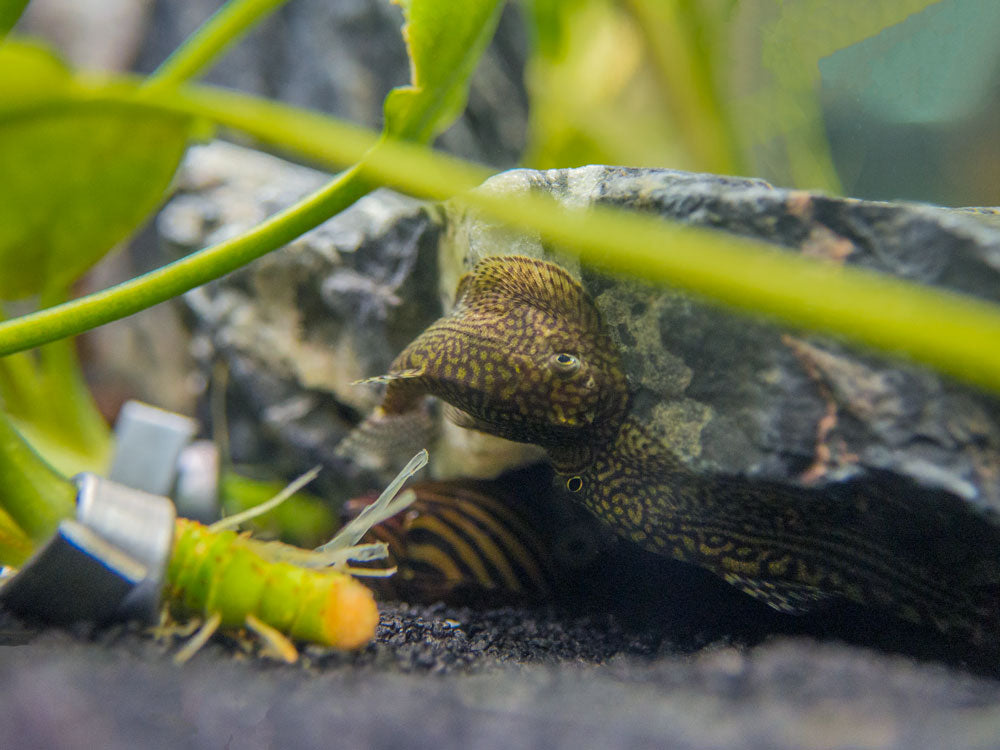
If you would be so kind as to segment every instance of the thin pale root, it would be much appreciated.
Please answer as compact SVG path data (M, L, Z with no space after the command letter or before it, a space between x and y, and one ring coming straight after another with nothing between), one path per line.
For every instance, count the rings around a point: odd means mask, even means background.
M261 620L252 614L248 614L245 620L245 626L259 638L263 645L261 655L274 658L289 664L295 663L298 659L299 653L294 644L281 632Z
M218 629L222 620L221 614L216 612L206 619L196 634L188 640L186 644L174 655L174 663L177 665L182 665L192 658L207 642L214 634Z

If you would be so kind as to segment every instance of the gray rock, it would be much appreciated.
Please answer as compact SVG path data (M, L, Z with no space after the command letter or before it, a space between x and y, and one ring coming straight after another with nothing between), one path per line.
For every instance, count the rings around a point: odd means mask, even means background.
M409 65L401 32L402 12L387 0L301 0L286 5L264 20L214 64L204 77L207 82L235 88L326 112L374 128L382 127L382 101L391 88L410 83ZM528 105L521 74L526 53L525 35L516 4L510 4L502 17L500 27L473 77L467 112L441 139L440 145L448 151L501 167L515 165L524 147ZM219 8L217 0L157 0L138 67L143 72L152 70L187 36Z
M441 261L442 288L453 288L458 276L486 255L524 254L555 259L583 278L621 349L635 395L633 411L656 430L681 457L699 471L822 483L889 472L951 493L994 510L1000 509L1000 409L996 398L919 367L875 353L729 311L682 292L592 274L530 235L518 234L464 210L450 210ZM761 181L659 170L593 167L542 172L516 170L493 177L481 189L507 195L534 189L551 195L567 205L611 204L764 240L795 250L1000 302L1000 232L975 214L921 205L866 202L774 188Z
M75 66L86 69L125 70L133 63L139 46L146 32L153 0L84 0L68 3L58 0L36 0L28 5L18 23L17 32L43 38L57 48Z
M398 351L440 313L436 284L437 225L431 212L417 202L387 191L378 191L287 246L214 283L185 294L194 332L192 348L207 378L215 374L216 387L227 389L226 425L215 424L216 435L225 427L233 461L268 464L271 470L287 474L299 473L313 463L338 464L349 479L358 479L359 471L336 460L332 451L357 420L377 403L378 392L353 382L385 370ZM179 176L176 195L159 217L158 230L174 254L182 254L242 232L321 185L327 178L324 174L232 145L218 143L192 149ZM340 494L366 490L382 481L367 475L360 483L330 478ZM229 377L218 378L221 365ZM205 413L210 422L221 415Z
M584 272L582 277L621 347L635 393L634 410L698 471L822 483L892 474L994 509L1000 506L1000 413L996 398L905 362L731 312L683 293ZM376 404L377 391L351 383L384 372L394 356L448 304L459 275L484 255L518 253L559 258L539 241L463 211L445 210L446 231L439 232L439 212L382 190L286 248L186 297L201 335L195 346L206 362L220 356L228 362L234 387L245 392L245 405L230 416L234 456L241 460L288 455L278 466L286 470L318 459L334 464L333 449L353 423ZM760 181L653 170L588 167L545 172L515 171L495 176L481 189L507 192L542 189L568 204L621 205L773 242L779 245L989 299L1000 297L1000 232L973 213L916 205L863 202L775 189ZM222 143L194 150L186 163L178 194L160 217L161 234L184 252L241 231L320 184L322 174ZM536 455L447 424L436 452L438 475L491 474ZM578 264L560 259L579 275Z

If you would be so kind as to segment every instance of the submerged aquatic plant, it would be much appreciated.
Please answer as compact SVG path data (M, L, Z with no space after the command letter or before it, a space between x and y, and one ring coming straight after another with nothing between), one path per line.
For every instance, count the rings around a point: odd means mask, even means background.
M315 477L319 468L307 473L275 498L258 507L207 526L185 519L177 519L173 551L168 567L165 599L168 607L179 615L202 614L206 619L201 631L177 659L184 662L218 628L249 627L272 643L280 642L280 636L336 648L353 649L364 645L374 637L378 615L372 592L350 575L390 575L393 569L351 568L348 562L384 559L388 553L384 543L357 545L357 541L372 527L406 508L416 497L410 490L399 495L402 485L428 462L428 453L422 450L404 467L375 502L325 544L312 552L278 542L263 542L238 534L234 529L252 518L270 511ZM290 656L295 650L285 646L277 651Z
M0 301L37 298L40 309L0 323L0 391L6 415L66 474L81 468L102 468L110 438L84 387L69 344L60 340L155 305L220 276L286 244L348 206L377 185L387 185L430 200L453 198L513 226L535 231L593 266L683 288L719 301L908 356L978 386L1000 391L1000 351L981 342L1000 340L1000 309L995 305L871 273L779 252L760 243L604 208L574 211L541 196L502 197L469 190L489 176L491 170L432 151L425 145L462 113L474 66L492 36L503 3L498 0L410 0L402 2L413 80L386 97L384 130L377 134L322 114L191 82L227 47L282 0L231 0L149 78L74 72L39 45L6 38L0 46L0 160L5 166L0 204ZM218 130L231 130L343 171L317 191L246 232L112 288L66 302L71 283L108 250L134 230L163 199L187 145ZM0 502L0 553L18 561L40 539L30 519L56 520L69 514L62 490L42 491L34 480L5 487ZM631 0L625 12L642 23L650 58L664 81L685 66L712 81L714 68L697 38L687 51L664 41L663 13L712 8L679 1L660 4ZM567 42L562 4L537 0L530 7L539 32L540 66L549 52L554 63ZM675 109L712 118L720 139L732 136L734 119L718 89L705 98L674 102ZM739 168L747 159L733 143L696 145L714 169ZM802 92L815 75L814 60L802 70L784 64L776 90ZM860 33L870 33L900 18L886 3L866 3L875 9ZM6 443L0 449L28 475L48 476ZM8 31L25 3L13 3L0 16L0 34ZM192 549L214 544L191 527ZM822 160L807 137L798 152ZM235 535L224 539L228 549L244 544ZM805 169L801 185L819 184ZM810 55L823 52L824 45L807 46ZM911 0L906 13L928 3ZM48 343L37 357L25 351ZM688 56L666 61L667 52Z

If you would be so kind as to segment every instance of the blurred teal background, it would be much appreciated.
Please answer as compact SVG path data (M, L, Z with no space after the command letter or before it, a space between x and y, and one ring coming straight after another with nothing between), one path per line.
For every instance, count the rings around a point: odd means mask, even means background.
M823 111L834 163L846 195L876 199L909 199L951 205L1000 205L1000 3L995 0L942 0L873 36L819 60Z

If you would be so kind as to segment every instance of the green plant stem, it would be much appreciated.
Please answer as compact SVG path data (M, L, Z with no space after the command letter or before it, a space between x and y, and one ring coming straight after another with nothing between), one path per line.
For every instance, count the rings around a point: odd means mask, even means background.
M7 348L0 343L0 356L81 332L127 316L177 296L195 287L226 274L291 241L350 205L371 189L356 168L342 174L302 201L268 219L243 235L196 252L135 279L73 301L23 316L0 326L0 341L4 339L4 325L7 333Z
M76 488L52 469L38 456L12 425L6 415L0 410L0 506L26 535L36 544L45 541L56 529L61 520L72 517L75 511Z
M679 287L750 312L764 314L798 327L829 333L922 362L965 381L1000 393L1000 348L985 344L1000 340L1000 306L960 294L912 283L884 274L796 255L759 242L669 222L660 218L597 206L584 210L567 208L551 197L538 194L513 195L474 191L461 195L461 202L512 226L538 231L542 237L591 265L651 282ZM463 162L404 144L387 144L372 151L361 167L372 181L427 198L446 199L455 185L466 185L475 172Z
M721 101L708 56L697 49L697 30L691 16L702 12L699 5L682 0L625 0L622 6L632 17L638 30L643 36L662 94L670 108L673 121L689 152L695 155L700 169L721 174L741 174L743 169L730 120Z
M1000 339L1000 307L980 300L899 280L887 275L830 264L774 249L761 243L714 232L672 224L661 219L599 208L586 212L569 210L543 195L503 196L476 191L462 196L464 202L510 224L539 231L549 240L560 243L585 261L612 271L685 288L748 311L769 314L799 327L823 331L914 358L966 381L1000 392L1000 350L981 343ZM443 200L481 183L490 173L480 166L409 144L385 143L370 152L360 168L374 181L426 199ZM311 134L320 139L302 152L335 164L358 158L358 152L376 137L365 138L353 126L335 133L341 125L313 120L292 142L300 143ZM223 124L238 127L267 142L277 143L294 124L294 113L283 112L280 129L271 133L260 118L252 129L243 127L252 116L250 103L245 101L241 119L230 117ZM192 97L207 114L209 93L201 90ZM226 109L239 102L229 100Z
M339 169L356 163L379 142L379 135L368 129L315 112L221 88L203 85L189 85L151 103L207 120L215 124L250 136L261 143L330 168ZM484 168L479 168L479 175L487 176L492 173Z
M194 76L247 32L263 17L284 4L288 0L230 0L182 43L149 77L146 86L150 88L172 88Z
M515 227L534 230L595 266L658 283L674 285L738 308L773 316L796 327L831 333L918 360L971 383L1000 392L1000 348L983 344L1000 340L1000 307L979 300L899 280L886 275L822 262L731 235L674 224L659 218L599 207L585 211L569 209L545 195L499 195L476 190L461 196L464 203ZM219 276L288 241L349 204L371 184L384 184L425 199L444 200L479 183L489 172L482 167L417 146L382 141L343 180L356 186L349 197L336 182L243 236L198 252L183 260L103 292L0 325L0 357L128 315ZM331 121L323 128L314 119L299 138L322 137L309 151L334 163L356 162L376 136L358 137L358 129ZM212 118L211 90L199 87L162 105ZM247 132L268 142L278 142L293 125L290 115L276 123L260 120ZM340 131L346 137L325 139Z
M886 275L834 265L777 250L761 243L604 208L584 212L568 210L554 200L541 195L503 196L476 191L462 196L462 201L514 226L540 231L548 240L562 244L585 261L612 271L682 287L749 311L769 314L797 326L828 332L925 362L969 382L1000 392L1000 351L982 346L982 341L1000 340L1000 307L975 299L902 281ZM360 169L372 180L427 199L443 200L479 184L490 172L476 165L403 143L384 143L367 155ZM344 138L325 138L308 151L310 156L340 163L355 159L364 142L351 127ZM250 134L272 143L278 140L279 133L265 133L259 122ZM874 308L868 303L875 298L883 302ZM292 126L291 116L282 125ZM314 121L310 128L323 129Z

